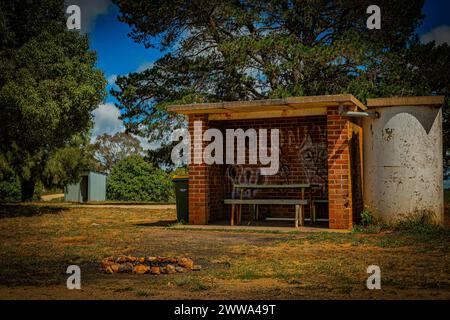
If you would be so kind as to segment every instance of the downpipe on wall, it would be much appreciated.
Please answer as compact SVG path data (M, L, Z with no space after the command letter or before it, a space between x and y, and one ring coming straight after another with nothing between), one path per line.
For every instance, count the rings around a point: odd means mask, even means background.
M359 117L379 118L380 116L380 114L378 112L374 111L375 112L365 111L350 111L346 110L344 106L339 106L339 110L338 108L339 114L340 116Z

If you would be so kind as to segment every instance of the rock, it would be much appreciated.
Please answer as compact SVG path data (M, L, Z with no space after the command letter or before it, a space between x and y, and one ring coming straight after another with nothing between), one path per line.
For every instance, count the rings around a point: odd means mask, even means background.
M126 256L120 256L116 259L116 263L120 263L118 264L129 262L128 259L128 257Z
M167 262L171 264L175 264L177 263L177 259L176 258L166 257L162 257L164 258L159 258L159 261L162 262Z
M130 263L125 263L120 265L119 272L124 273L131 273L133 270L133 265Z
M111 269L112 268L108 266L105 270L105 272L109 274L113 274L115 272Z
M161 270L160 271L160 267L154 266L150 268L150 273L153 274L160 274Z
M171 264L169 264L164 268L166 269L166 273L168 274L172 274L177 272L175 266Z
M109 257L104 259L101 261L101 268L104 269L105 269L111 265L115 263L113 257Z
M144 265L137 265L133 268L132 272L136 274L144 274L150 271L150 268L148 266Z
M124 263L131 262L135 262L139 259L137 257L129 256L119 256L116 260L117 263Z
M183 273L187 271L185 268L178 266L175 267L176 272L181 273Z
M118 273L120 268L120 264L116 263L114 263L110 265L109 268L111 268L111 269L114 273Z
M200 265L194 265L192 270L195 271L200 271L202 268L202 266Z
M193 268L193 261L191 259L184 257L182 259L181 257L178 261L179 266L183 267L187 269L192 270Z

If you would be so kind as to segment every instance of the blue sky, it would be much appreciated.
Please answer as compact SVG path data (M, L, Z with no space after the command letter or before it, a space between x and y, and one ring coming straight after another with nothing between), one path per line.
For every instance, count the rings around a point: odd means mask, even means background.
M130 72L141 70L148 66L163 55L158 49L147 49L142 45L136 43L127 36L130 29L127 24L119 22L117 18L119 13L118 8L114 5L110 5L106 15L101 15L96 19L93 31L89 33L91 48L98 52L98 67L104 71L106 77L111 83L117 75L124 75ZM112 97L108 97L107 102L114 102Z
M82 14L82 31L89 34L91 48L98 53L98 66L104 73L109 82L108 90L114 85L114 81L118 75L125 75L131 72L140 71L148 67L156 60L164 54L157 49L146 49L143 45L135 43L127 35L130 31L129 26L118 21L117 17L119 13L117 7L108 0L66 0L72 4L79 4ZM450 0L427 0L423 11L426 16L423 25L419 27L417 31L425 43L434 39L437 43L450 42ZM105 133L113 134L124 129L122 121L118 119L120 112L114 105L114 98L108 95L107 100L94 111L94 125L93 137ZM153 147L142 140L143 146L147 148Z

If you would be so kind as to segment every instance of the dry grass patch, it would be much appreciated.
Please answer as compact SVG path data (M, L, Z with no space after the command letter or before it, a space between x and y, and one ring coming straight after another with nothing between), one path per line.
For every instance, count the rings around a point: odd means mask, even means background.
M450 238L447 231L440 234L415 234L399 232L376 234L349 234L317 233L279 234L190 230L173 230L166 227L176 221L176 210L154 210L136 207L128 208L76 207L62 204L0 206L0 298L79 299L229 299L234 297L239 299L306 298L429 298L450 299ZM99 262L105 257L118 255L191 257L204 267L202 272L159 276L119 274L105 275L99 268ZM65 289L66 269L69 264L79 264L82 270L82 290L76 292ZM382 271L382 291L368 291L365 287L367 265L378 264Z

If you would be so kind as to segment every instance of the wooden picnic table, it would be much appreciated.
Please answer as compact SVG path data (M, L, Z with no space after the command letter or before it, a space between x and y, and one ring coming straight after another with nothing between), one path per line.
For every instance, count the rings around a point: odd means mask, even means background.
M239 224L241 221L242 204L254 205L254 210L251 215L251 221L253 221L253 213L255 213L256 221L258 218L258 213L259 209L258 205L262 204L287 205L295 205L295 227L298 227L299 223L303 226L304 214L303 205L311 204L312 198L312 188L312 184L307 183L305 184L237 184L233 185L233 188L240 189L240 199L225 199L223 203L232 205L231 212L231 225L233 225L235 213L237 213L236 219ZM244 191L251 189L301 189L301 195L300 199L243 199ZM309 199L305 200L305 190L309 190Z

